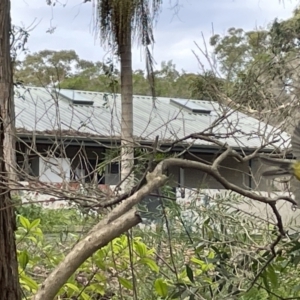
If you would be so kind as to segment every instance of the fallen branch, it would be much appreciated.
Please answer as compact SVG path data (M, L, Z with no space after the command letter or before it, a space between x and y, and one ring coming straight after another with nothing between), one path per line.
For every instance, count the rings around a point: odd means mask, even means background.
M107 244L112 240L142 221L136 210L132 209L121 217L110 223L110 225L103 228L88 235L77 244L74 247L71 251L65 258L54 270L42 284L33 299L36 300L53 300L59 290L73 273L78 269L78 267L96 251Z
M157 176L150 181L133 195L111 211L104 219L94 226L87 236L77 243L71 251L65 258L51 273L39 288L32 300L53 300L55 296L68 279L78 268L83 262L99 249L115 238L124 233L142 221L136 210L131 208L138 203L146 196L166 182L167 178L166 176Z
M168 158L158 164L152 173L148 173L146 176L147 183L111 211L105 218L92 228L86 237L77 244L74 247L64 260L49 276L41 286L33 300L52 300L63 285L82 263L96 251L121 234L141 222L140 217L136 214L136 210L133 209L134 205L138 204L142 199L156 189L164 185L167 180L166 171L171 167L191 168L200 170L212 176L227 189L231 190L251 199L264 203L269 204L272 208L277 220L277 224L281 237L285 235L280 215L276 207L276 200L271 198L262 196L250 191L239 187L227 181L220 173L218 168L222 162L226 157L234 154L234 152L229 146L214 162L211 166L200 162L176 158ZM294 204L296 203L291 199L286 198L285 200Z

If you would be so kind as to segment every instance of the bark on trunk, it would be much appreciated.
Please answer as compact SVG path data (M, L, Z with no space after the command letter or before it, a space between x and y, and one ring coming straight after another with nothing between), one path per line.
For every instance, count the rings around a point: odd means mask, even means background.
M15 159L14 144L14 114L13 91L13 87L12 66L10 54L10 31L11 27L10 8L10 0L1 0L0 3L0 296L1 300L19 300L21 297L18 274L18 268L15 239L14 231L16 227L14 211L12 204L9 185L14 183L10 180L15 180L15 172L13 171Z
M121 107L122 111L121 132L121 140L122 138L121 147L122 145L121 154L121 181L123 182L121 186L122 190L124 191L128 189L132 186L133 182L133 176L128 176L133 165L134 160L133 141L133 104L132 67L131 39L131 24L129 24L125 42L120 45L120 52L121 86L121 100L122 104Z

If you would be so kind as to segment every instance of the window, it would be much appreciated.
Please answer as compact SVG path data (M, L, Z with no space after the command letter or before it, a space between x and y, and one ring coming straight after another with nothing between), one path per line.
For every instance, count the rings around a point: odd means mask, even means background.
M113 162L115 163L111 163L109 164L107 169L107 173L114 174L119 174L120 170L119 169L119 163L117 162Z

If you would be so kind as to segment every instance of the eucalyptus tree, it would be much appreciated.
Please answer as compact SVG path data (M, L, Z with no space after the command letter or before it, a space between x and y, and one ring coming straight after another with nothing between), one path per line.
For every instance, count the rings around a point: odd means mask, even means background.
M13 209L9 186L14 178L14 142L13 138L14 122L13 80L12 63L10 52L11 19L10 12L10 0L2 0L0 3L0 90L0 170L1 182L0 205L0 292L2 300L17 300L21 299L18 272L17 256L14 230L16 227L14 209Z
M123 188L130 185L130 172L133 165L134 157L133 147L134 143L133 136L133 104L132 55L132 43L134 40L140 45L145 47L146 61L146 66L150 85L153 87L152 69L153 63L151 54L149 50L148 46L154 42L153 31L153 25L158 13L163 0L97 0L96 12L101 41L108 44L118 57L120 62L122 115L121 122L121 146L122 144L121 157L122 162L121 171L121 179Z

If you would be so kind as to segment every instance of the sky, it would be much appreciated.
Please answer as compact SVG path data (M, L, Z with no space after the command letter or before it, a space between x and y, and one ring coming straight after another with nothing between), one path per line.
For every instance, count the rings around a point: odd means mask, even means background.
M160 67L160 62L172 60L178 70L197 73L202 71L194 53L196 53L205 67L209 66L207 59L203 56L198 48L205 49L203 37L207 45L213 33L223 35L231 26L250 30L261 27L265 27L276 18L283 19L291 17L293 9L300 4L300 0L186 0L165 0L154 30L155 43L153 49L154 58L157 64L156 68ZM111 54L108 48L101 45L100 41L95 32L94 11L93 1L85 3L81 0L59 0L54 7L46 6L46 0L12 0L12 21L14 25L30 28L30 35L27 47L30 54L44 49L55 50L75 50L81 59L96 61L105 61ZM133 52L133 69L145 69L143 51L135 45ZM50 34L49 29L55 29ZM209 45L206 49L211 52Z

